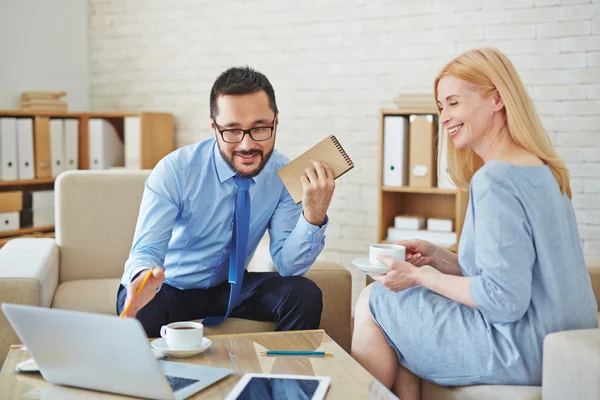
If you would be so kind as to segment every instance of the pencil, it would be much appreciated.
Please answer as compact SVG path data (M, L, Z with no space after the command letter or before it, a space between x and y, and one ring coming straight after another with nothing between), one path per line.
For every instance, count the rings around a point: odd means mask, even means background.
M292 355L313 356L333 356L333 352L317 351L285 351L282 350L278 351L270 351L262 352L261 355Z
M124 309L120 315L120 317L124 317L130 309L131 305L143 289L145 286L147 282L152 275L154 268L151 268L145 276L140 285L134 296L134 297L127 305Z

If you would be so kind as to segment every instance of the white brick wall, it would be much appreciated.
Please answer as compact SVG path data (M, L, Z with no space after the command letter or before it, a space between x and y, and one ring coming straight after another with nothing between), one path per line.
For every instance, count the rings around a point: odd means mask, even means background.
M394 106L393 99L398 93L431 93L434 74L452 57L469 48L486 45L496 46L512 58L535 102L547 130L571 169L575 205L586 257L600 256L600 3L596 0L422 0L418 1L308 0L297 2L227 0L208 2L173 0L168 2L137 0L90 0L90 42L92 81L92 101L94 109L139 109L171 111L175 116L178 147L211 137L208 127L208 94L213 81L222 70L234 65L248 64L267 74L276 89L282 120L276 147L292 158L326 135L335 132L358 167L340 180L330 211L331 220L326 249L322 257L349 265L353 258L365 255L368 245L376 239L378 151L378 110Z

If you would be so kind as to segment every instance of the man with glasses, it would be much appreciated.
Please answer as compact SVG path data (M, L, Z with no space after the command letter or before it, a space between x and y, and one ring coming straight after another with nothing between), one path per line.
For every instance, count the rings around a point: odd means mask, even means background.
M324 233L328 221L326 213L335 188L333 173L327 165L314 161L302 178L303 196L301 205L296 205L282 183L276 171L290 161L274 148L278 123L278 112L274 90L266 76L248 67L228 69L217 78L210 93L210 125L215 133L215 138L176 150L159 162L147 179L132 247L117 296L117 311L120 315L128 304L126 316L140 319L149 337L159 337L161 326L173 322L204 318L204 325L217 325L228 317L276 322L277 330L315 329L319 326L322 308L322 295L315 283L301 276L309 269L324 246ZM267 229L270 237L270 252L277 272L252 273L244 270ZM138 289L146 275L148 279L139 294Z

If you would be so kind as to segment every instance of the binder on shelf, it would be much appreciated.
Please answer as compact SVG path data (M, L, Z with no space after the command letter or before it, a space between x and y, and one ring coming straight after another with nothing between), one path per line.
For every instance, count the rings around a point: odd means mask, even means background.
M0 118L0 150L2 166L1 171L1 181L13 181L18 179L17 138L16 118L8 117Z
M51 165L51 171L52 177L56 177L64 171L64 123L63 119L50 119L50 143Z
M8 212L21 211L23 204L23 192L19 191L9 191L5 192L0 192L0 213Z
M23 208L20 220L22 227L45 227L54 225L54 209L55 199L53 190L42 190L40 191L27 191L23 193Z
M90 169L96 170L101 169L108 169L115 166L124 166L124 147L123 142L119 137L118 133L113 125L107 120L99 118L93 118L89 120L89 151Z
M21 118L17 120L17 138L18 160L18 165L17 172L19 180L31 180L35 178L34 163L34 151L33 128L33 120L30 118Z
M331 169L336 179L354 167L354 164L335 136L330 135L298 157L278 170L278 174L295 203L298 204L302 201L302 188L301 177L305 174L305 170L310 164L309 159L326 163Z
M69 118L64 120L64 170L75 170L79 168L79 119Z
M52 176L51 164L49 119L44 117L40 118L35 118L34 125L34 148L35 170L35 178L48 178Z
M408 185L408 169L409 147L409 135L407 118L403 116L397 116L389 115L384 117L383 126L384 133L383 144L383 186L404 186Z
M55 203L53 190L43 190L39 191L28 191L24 192L22 200L23 204L23 209L30 209L35 210L49 208L53 209Z
M141 136L141 117L133 116L126 117L124 122L125 160L125 168L130 169L140 169L141 165L141 142L140 144Z
M455 184L450 176L448 168L448 159L447 155L448 149L448 142L450 139L447 130L442 127L441 120L438 129L438 135L439 139L438 148L440 148L439 157L440 155L438 173L438 178L437 187L445 189L455 189L456 185Z
M15 231L20 229L20 213L17 211L10 212L0 213L0 232L4 232Z
M410 124L409 145L410 149L409 154L410 161L409 182L409 186L428 187L434 187L437 183L437 165L435 164L436 132L436 128L433 115L410 115Z
M54 213L54 208L44 208L35 210L27 209L22 211L20 220L21 226L26 227L35 227L33 228L53 226L55 224Z

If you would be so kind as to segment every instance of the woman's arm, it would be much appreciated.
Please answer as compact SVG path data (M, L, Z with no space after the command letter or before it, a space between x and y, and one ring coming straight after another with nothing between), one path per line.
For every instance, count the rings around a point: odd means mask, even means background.
M378 259L391 268L385 274L374 276L372 278L385 286L390 290L395 292L407 289L416 286L421 286L433 291L452 300L471 307L476 308L475 302L471 294L471 290L470 286L472 278L428 271L424 269L417 267L408 262L381 256Z
M462 276L462 271L459 266L458 261L458 256L445 248L425 240L417 239L411 239L398 242L396 244L404 246L406 250L406 260L415 266L420 267L424 265L428 265L436 269L441 272L448 274Z
M416 282L418 286L424 287L450 299L476 309L476 305L471 294L470 283L471 277L457 276L445 273L437 273L419 269L417 275Z
M444 274L459 276L464 276L458 262L458 255L445 248L437 245L432 258L432 267Z

